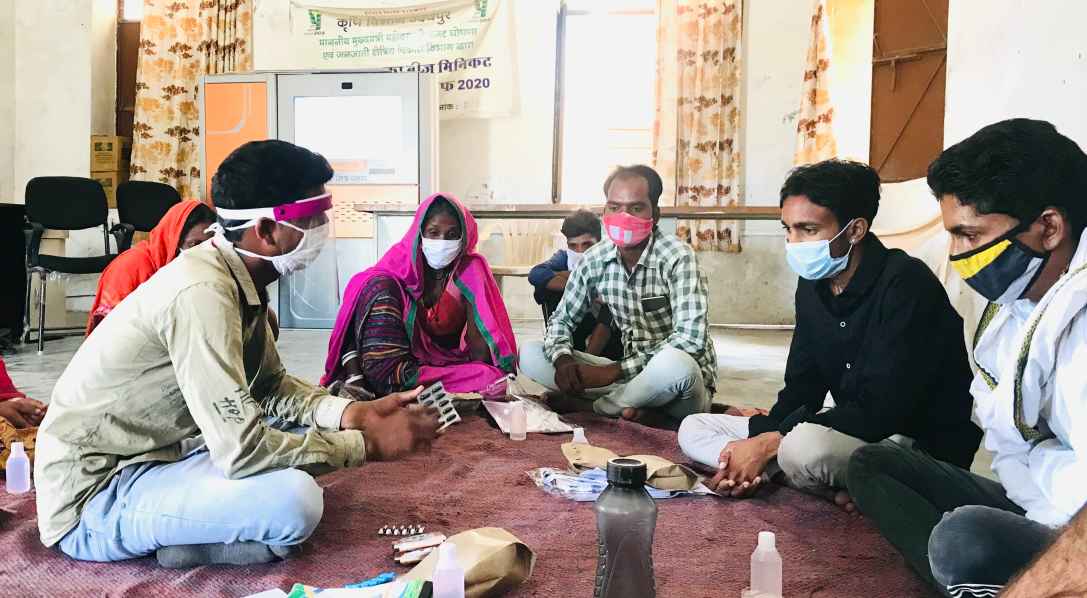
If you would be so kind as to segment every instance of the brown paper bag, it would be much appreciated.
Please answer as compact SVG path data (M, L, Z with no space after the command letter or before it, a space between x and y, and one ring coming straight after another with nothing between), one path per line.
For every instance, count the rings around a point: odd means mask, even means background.
M37 427L17 429L6 420L0 417L0 470L3 470L10 454L10 447L13 442L23 442L25 452L32 465L34 458L34 452L36 439Z
M636 459L645 463L647 467L647 484L657 489L673 491L692 491L702 479L694 470L653 455L629 455L628 458ZM606 469L608 460L621 456L608 449L581 443L566 443L562 445L562 451L573 469L582 470L595 468Z
M499 596L511 590L530 577L534 567L536 556L530 548L506 530L498 528L479 528L457 534L446 540L456 545L458 561L465 567L466 598L475 598ZM438 554L436 549L401 579L408 580L431 580Z

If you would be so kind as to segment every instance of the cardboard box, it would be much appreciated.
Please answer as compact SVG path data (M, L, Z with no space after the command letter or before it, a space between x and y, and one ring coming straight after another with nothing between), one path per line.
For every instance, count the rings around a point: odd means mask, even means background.
M132 142L131 138L112 135L91 135L91 172L126 170L130 158Z
M110 209L116 209L116 195L117 187L123 182L127 181L130 173L126 167L122 170L97 172L91 172L91 178L99 182L102 186L107 198L107 204Z
M46 280L46 315L45 322L46 328L55 328L68 326L66 304L66 285L63 279ZM31 298L28 315L31 328L36 332L38 321L38 305L40 290L40 278L37 274L31 278ZM44 236L40 246L40 254L64 256L66 243L64 238L59 238ZM51 232L62 232L60 231L47 231L46 236Z

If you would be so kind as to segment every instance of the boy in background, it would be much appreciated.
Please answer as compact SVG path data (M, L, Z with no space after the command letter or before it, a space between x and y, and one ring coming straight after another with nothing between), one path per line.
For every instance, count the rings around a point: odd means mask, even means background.
M544 312L545 320L549 320L562 298L569 279L586 251L601 240L601 219L594 213L585 209L580 209L563 219L561 230L566 239L567 248L558 250L549 260L533 267L527 278L534 288L534 299ZM596 299L593 309L581 322L573 334L573 345L576 350L617 360L622 357L621 339L614 328L610 310Z

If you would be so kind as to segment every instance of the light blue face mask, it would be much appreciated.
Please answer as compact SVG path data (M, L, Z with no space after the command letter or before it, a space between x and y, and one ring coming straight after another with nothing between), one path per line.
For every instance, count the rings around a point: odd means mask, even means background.
M830 244L842 234L856 219L849 222L841 231L830 240L790 243L786 243L786 259L791 268L801 277L808 280L818 280L833 277L846 268L853 245L852 242L846 254L836 258L830 255Z

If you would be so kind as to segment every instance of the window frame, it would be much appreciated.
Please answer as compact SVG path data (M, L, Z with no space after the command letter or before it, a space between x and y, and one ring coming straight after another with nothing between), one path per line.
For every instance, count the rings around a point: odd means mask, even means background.
M137 23L142 22L142 8L141 11L141 19L126 19L124 10L126 2L131 0L117 0L117 19L118 23ZM142 3L142 0L138 1Z
M562 204L562 182L564 131L565 103L564 81L566 73L565 63L566 53L566 21L571 16L586 16L596 14L605 14L609 16L634 15L655 15L655 8L615 8L611 7L594 10L582 8L569 9L566 0L561 0L557 16L556 34L555 87L552 165L552 181L551 200L552 204Z

